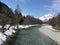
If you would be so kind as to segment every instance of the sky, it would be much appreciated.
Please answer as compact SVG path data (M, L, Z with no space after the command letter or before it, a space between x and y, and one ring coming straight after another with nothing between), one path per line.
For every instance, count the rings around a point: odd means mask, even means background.
M48 14L48 13L55 14L60 12L60 0L0 0L2 2L9 6L11 9L15 10L17 6L18 5L19 5L19 9L20 8L23 15L25 16L26 15L30 15L35 17L38 18L43 15Z

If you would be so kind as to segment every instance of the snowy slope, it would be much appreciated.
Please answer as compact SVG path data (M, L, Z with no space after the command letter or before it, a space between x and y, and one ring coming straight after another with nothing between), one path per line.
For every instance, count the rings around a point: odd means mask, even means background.
M53 17L55 16L52 14L46 14L41 17L39 19L43 21L44 22L45 22L52 18Z

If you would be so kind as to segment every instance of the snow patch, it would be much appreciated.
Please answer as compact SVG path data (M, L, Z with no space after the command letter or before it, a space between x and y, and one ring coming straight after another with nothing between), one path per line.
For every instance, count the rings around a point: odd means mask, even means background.
M3 43L2 39L1 41L0 39L0 45L4 44Z
M0 25L0 28L2 28L2 25Z
M25 27L22 25L18 25L19 30L20 28L23 29Z
M11 24L8 24L3 27L7 29L8 29L10 25Z
M39 18L41 20L44 22L45 22L52 18L53 17L55 16L52 14L47 14Z
M8 30L3 33L6 34L8 36L14 35L12 34L16 32L15 30Z
M6 39L6 35L4 35L4 34L0 32L0 40L5 41L6 41L7 37Z

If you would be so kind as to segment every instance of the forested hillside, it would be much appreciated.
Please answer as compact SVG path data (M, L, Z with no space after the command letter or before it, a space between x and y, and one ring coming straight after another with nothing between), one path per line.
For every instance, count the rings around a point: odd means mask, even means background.
M56 14L58 15L54 17L48 21L48 24L52 25L54 28L59 29L60 29L60 13L58 14Z
M7 24L15 25L16 24L25 24L23 25L32 24L41 24L43 22L41 20L37 19L32 16L28 15L29 16L23 16L21 10L20 12L18 5L15 10L14 12L13 9L10 8L5 4L1 2L0 3L0 25L4 25L3 26Z

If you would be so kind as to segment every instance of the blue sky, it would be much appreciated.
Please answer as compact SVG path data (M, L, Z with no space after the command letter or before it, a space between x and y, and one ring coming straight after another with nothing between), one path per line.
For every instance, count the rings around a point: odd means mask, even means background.
M50 13L54 14L60 12L60 0L0 0L0 1L4 3L14 10L16 9L17 4L19 4L19 6L23 15L28 15L28 14L33 16L37 18L45 14Z

